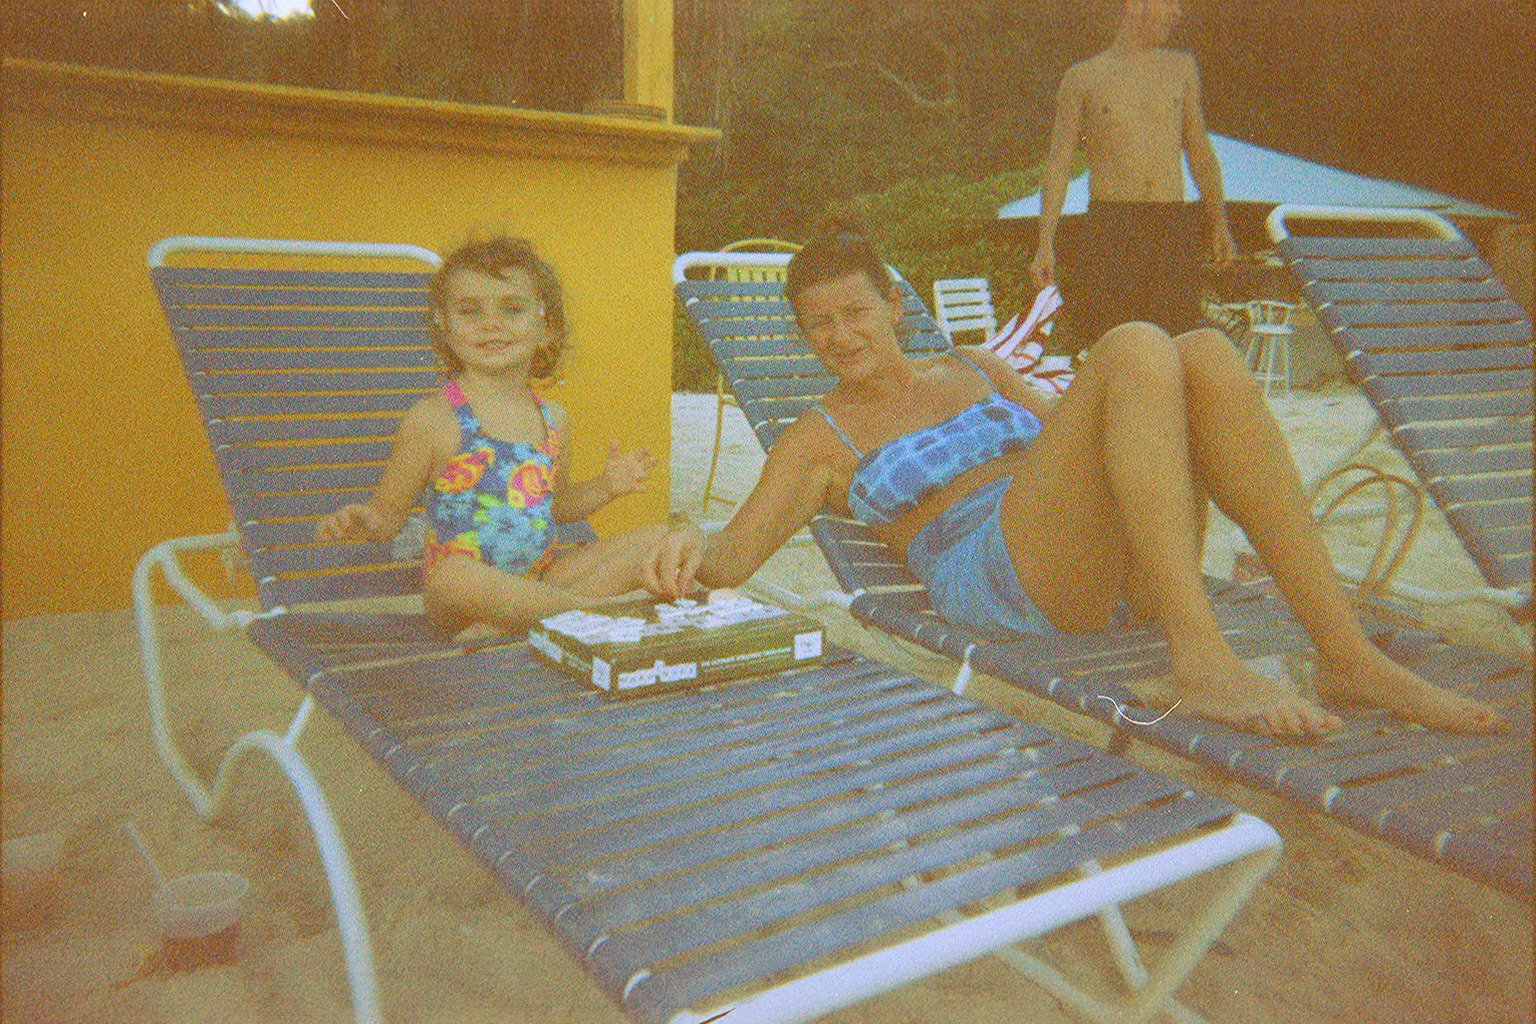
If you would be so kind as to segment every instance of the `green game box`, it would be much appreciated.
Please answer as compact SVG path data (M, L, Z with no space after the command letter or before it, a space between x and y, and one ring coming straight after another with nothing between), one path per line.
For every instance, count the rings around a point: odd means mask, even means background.
M598 690L619 697L704 685L820 663L825 640L824 627L813 619L743 597L733 596L704 603L685 599L672 602L644 600L606 606L597 611L571 611L545 619L529 632L529 642L545 659Z

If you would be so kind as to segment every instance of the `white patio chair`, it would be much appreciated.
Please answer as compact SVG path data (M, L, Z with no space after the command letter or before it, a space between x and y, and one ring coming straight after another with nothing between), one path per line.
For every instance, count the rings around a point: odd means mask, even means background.
M981 342L989 341L998 331L998 322L990 294L990 286L987 278L938 279L933 283L934 315L944 336L953 344L955 332L974 330L982 332Z
M1254 299L1247 303L1247 342L1246 357L1255 370L1255 377L1263 383L1266 398L1270 395L1272 387L1278 380L1288 392L1291 388L1290 341L1294 331L1290 323L1295 304L1276 300Z

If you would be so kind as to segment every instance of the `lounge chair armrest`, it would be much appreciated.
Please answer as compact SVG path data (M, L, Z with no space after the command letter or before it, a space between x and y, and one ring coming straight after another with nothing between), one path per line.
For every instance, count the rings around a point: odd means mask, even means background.
M208 624L221 631L236 627L243 628L259 616L247 610L226 613L186 578L181 569L178 556L185 551L214 550L239 543L238 533L224 533L182 537L163 542L149 550L136 566L133 582L135 609L152 729L160 757L176 782L201 815L209 818L217 811L218 799L196 777L176 744L170 729L164 695L164 680L151 579L151 569L158 566L169 585L195 609Z
M304 255L372 258L396 258L417 260L434 269L442 263L437 254L418 246L392 243L373 243L195 236L173 236L156 243L146 252L146 263L150 268L161 267L170 255L187 251L230 253L254 255Z
M141 635L145 614L153 615L153 598L150 589L150 570L157 565L168 585L203 617L208 624L221 631L233 628L243 628L258 615L245 609L227 613L219 608L210 597L188 579L182 571L178 556L183 552L225 549L240 543L240 536L232 531L220 534L196 535L177 538L163 542L150 549L140 560L135 571L133 585L136 609L140 615Z
M1266 227L1272 240L1277 242L1291 236L1285 222L1287 218L1354 222L1408 224L1415 225L1438 237L1451 241L1459 241L1464 237L1452 223L1434 212L1415 208L1383 208L1304 204L1282 204L1275 207L1266 218Z

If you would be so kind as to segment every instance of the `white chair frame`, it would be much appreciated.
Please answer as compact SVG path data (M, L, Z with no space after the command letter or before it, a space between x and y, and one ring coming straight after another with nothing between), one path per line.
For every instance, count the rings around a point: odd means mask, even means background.
M983 341L989 340L997 333L999 324L991 298L989 280L984 277L971 278L936 279L933 284L934 315L944 336L953 344L955 331L981 331Z
M239 610L227 613L182 573L179 555L199 551L230 551L242 542L237 532L175 538L152 547L136 565L132 588L153 736L160 759L198 814L212 820L221 812L235 767L248 753L263 752L272 758L291 785L309 821L329 885L347 971L355 1021L366 1024L382 1021L368 928L349 854L320 784L298 750L298 742L316 703L306 694L284 734L255 729L237 738L225 753L212 786L206 786L192 770L175 740L166 706L162 660L152 576L157 568L165 581L212 628L220 632L247 627L257 619L285 614L283 607L261 613ZM163 266L168 257L187 250L233 254L329 256L415 260L434 270L442 263L440 257L426 249L408 245L180 236L162 240L150 249L145 260L150 268Z

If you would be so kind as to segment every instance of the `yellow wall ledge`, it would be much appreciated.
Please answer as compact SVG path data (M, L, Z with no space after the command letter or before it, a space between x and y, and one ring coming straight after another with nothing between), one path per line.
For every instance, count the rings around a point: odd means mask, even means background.
M189 235L406 243L445 253L474 233L504 230L528 238L562 275L572 329L563 382L543 391L566 407L573 421L573 472L586 477L599 469L609 443L656 452L663 470L646 493L619 501L593 518L602 534L665 520L669 489L672 262L677 166L692 144L716 133L645 120L514 110L5 61L0 252L3 384L0 596L5 617L127 608L133 564L148 547L175 536L223 532L229 519L217 472L144 263L147 249L166 236ZM192 564L191 578L217 596L248 596L249 582L228 583L216 558Z
M686 157L689 146L719 138L719 131L639 118L562 113L113 70L7 58L4 63L6 108L37 113L66 113L74 118L105 120L131 118L155 124L223 130L240 121L244 131L554 158L596 158L648 165L676 164Z

